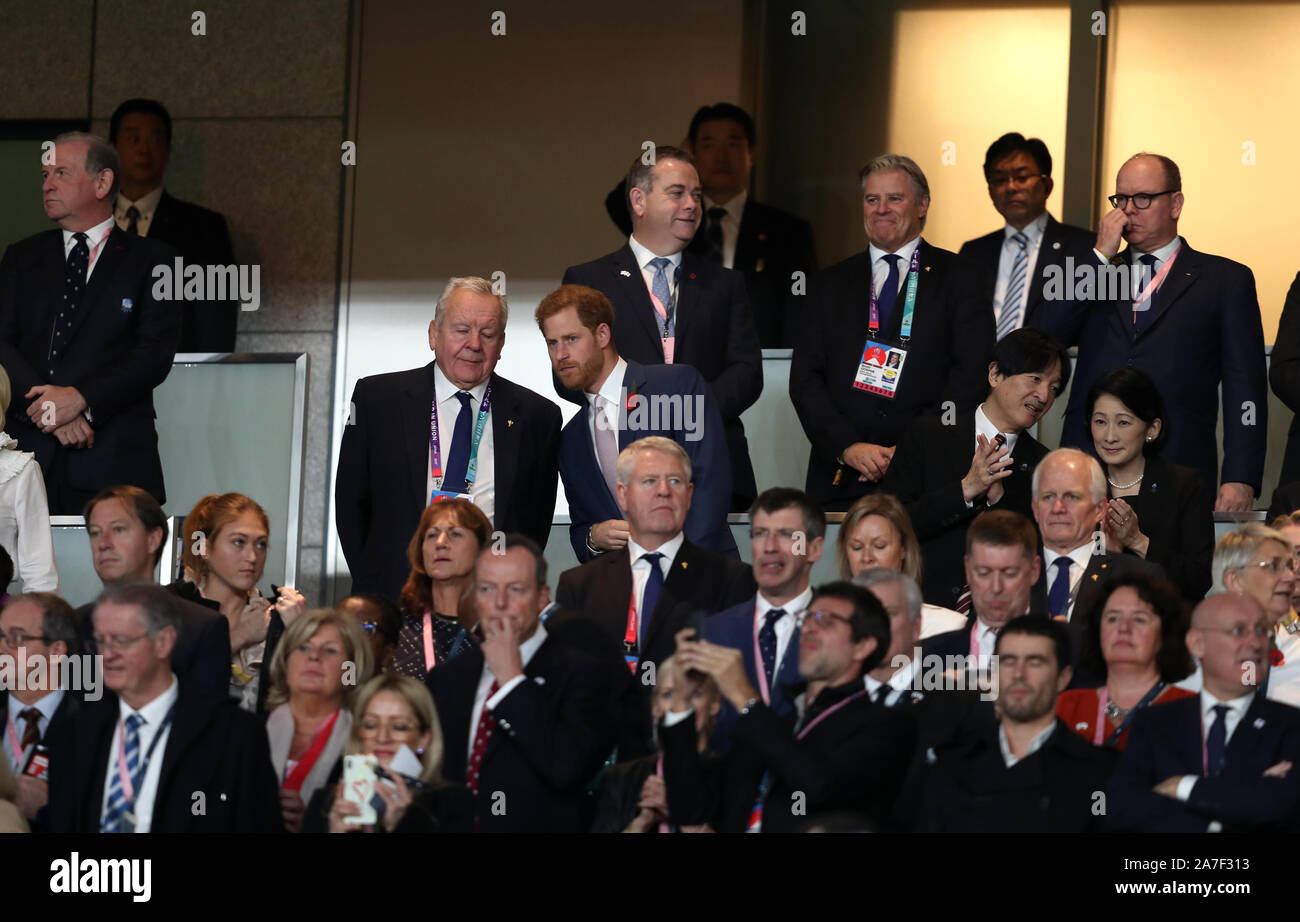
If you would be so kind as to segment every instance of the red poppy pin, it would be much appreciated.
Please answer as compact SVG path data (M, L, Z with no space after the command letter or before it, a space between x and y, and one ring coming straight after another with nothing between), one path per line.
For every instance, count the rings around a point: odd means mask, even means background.
M1277 644L1276 633L1270 637L1270 651L1269 653L1271 666L1275 668L1284 665L1285 661L1284 655Z
M697 277L695 273L689 273L689 278L693 280Z
M635 385L629 389L626 401L626 409L630 412L635 410L637 403L637 395L635 389Z

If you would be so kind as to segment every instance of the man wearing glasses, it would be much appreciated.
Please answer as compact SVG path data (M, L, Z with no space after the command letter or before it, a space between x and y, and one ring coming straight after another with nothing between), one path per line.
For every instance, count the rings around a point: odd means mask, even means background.
M1003 228L965 243L958 252L983 264L995 279L993 306L999 340L1013 330L1032 325L1050 333L1052 321L1044 307L1044 282L1052 267L1063 273L1066 257L1072 257L1077 265L1090 261L1094 235L1087 229L1057 222L1046 210L1047 200L1054 188L1051 156L1043 140L1011 132L997 139L988 149L983 168L993 206L1006 221Z
M1269 669L1269 640L1273 619L1254 598L1228 592L1212 596L1196 606L1186 645L1199 664L1205 683L1199 695L1137 712L1130 737L1109 788L1108 815L1114 825L1125 831L1181 832L1294 830L1300 825L1300 710L1267 699L1257 691Z
M1138 153L1119 170L1111 210L1099 223L1094 259L1098 266L1125 266L1135 284L1124 285L1118 295L1095 284L1090 294L1077 290L1062 319L1061 339L1078 347L1078 359L1061 444L1091 446L1085 398L1093 382L1106 372L1127 366L1140 369L1160 383L1167 410L1168 442L1162 453L1168 461L1201 469L1210 484L1219 483L1215 511L1245 511L1251 509L1260 488L1265 457L1267 421L1267 383L1262 326L1253 273L1242 264L1193 250L1177 231L1184 204L1180 172L1174 161L1158 154ZM1221 384L1223 396L1223 456L1221 473L1215 438Z

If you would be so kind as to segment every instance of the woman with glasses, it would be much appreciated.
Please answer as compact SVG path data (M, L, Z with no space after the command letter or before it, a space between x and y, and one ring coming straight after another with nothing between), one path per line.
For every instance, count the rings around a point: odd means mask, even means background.
M1183 639L1188 625L1180 593L1173 584L1140 573L1115 578L1102 592L1085 622L1087 633L1081 665L1091 675L1101 676L1104 684L1094 689L1072 689L1059 695L1056 713L1073 731L1096 745L1123 750L1132 719L1140 709L1192 696L1192 692L1177 687L1173 684L1187 676L1192 665Z
M1209 590L1214 538L1212 497L1199 471L1162 460L1160 450L1168 436L1163 399L1154 381L1146 374L1133 368L1122 368L1099 377L1088 393L1086 404L1094 449L1106 472L1110 497L1102 520L1109 548L1117 548L1159 564L1189 603L1195 605Z

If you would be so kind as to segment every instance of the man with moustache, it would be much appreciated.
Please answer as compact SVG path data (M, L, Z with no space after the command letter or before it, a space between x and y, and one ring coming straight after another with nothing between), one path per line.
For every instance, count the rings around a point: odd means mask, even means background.
M982 269L972 261L931 245L920 237L931 202L925 175L911 158L887 153L868 163L861 172L864 224L870 245L867 250L823 271L810 284L806 319L795 346L790 374L790 395L811 447L805 491L830 511L843 511L858 497L879 488L894 455L894 447L910 423L923 413L972 409L985 396L994 343L994 325Z
M564 385L585 395L584 407L562 429L559 464L569 506L571 542L580 562L627 545L628 527L617 504L617 457L634 440L652 435L670 438L684 448L690 461L694 492L684 528L687 537L704 548L735 555L738 550L726 520L732 495L730 467L721 417L708 385L694 368L684 364L646 366L621 358L612 337L615 317L612 305L602 292L581 285L565 285L543 298L534 315L545 339L554 372Z

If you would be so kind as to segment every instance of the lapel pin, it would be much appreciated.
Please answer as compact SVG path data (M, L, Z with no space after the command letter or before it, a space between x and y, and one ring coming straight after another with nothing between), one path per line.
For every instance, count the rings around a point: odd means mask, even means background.
M1253 724L1254 729L1262 729L1265 724L1265 718L1257 718Z
M1095 582L1098 580L1099 574L1094 573L1091 578ZM1104 569L1106 565L1104 563L1101 568Z
M682 561L681 565L682 569L686 569L688 565L687 561Z
M693 273L693 272L689 274L689 278L693 280L697 277L695 273Z
M537 685L541 686L546 684L544 677L539 675L534 677L534 681Z
M1089 725L1087 721L1083 721L1075 724L1075 731L1083 731L1088 729Z
M129 298L123 298L121 302L121 311L125 313L130 312L133 308L133 300Z
M515 422L511 419L507 419L507 424L508 428L513 426L513 422Z
M763 259L759 258L756 262L755 267L755 272L762 272L764 268L765 263Z
M1053 250L1059 250L1061 247L1061 243L1058 241L1054 242L1052 246ZM1085 726L1087 725L1082 725Z
M629 277L632 275L628 270L624 269L620 271L620 275L624 277Z
M925 265L925 271L927 272L931 271L931 267L927 265L926 267Z

